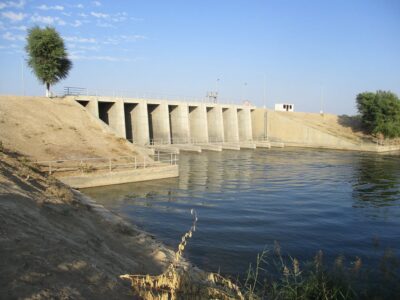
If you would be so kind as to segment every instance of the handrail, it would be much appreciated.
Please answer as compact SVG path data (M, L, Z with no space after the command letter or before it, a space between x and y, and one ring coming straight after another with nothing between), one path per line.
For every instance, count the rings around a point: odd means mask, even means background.
M208 141L196 140L198 139L192 138L175 138L170 139L150 139L150 141L144 145L154 147L166 145L170 146L188 144L188 145L209 144L229 144L233 142L223 141L223 138L208 138ZM246 140L241 140L237 142L243 142L269 142L269 138L260 138L252 139L254 138L250 138Z
M87 90L86 88L78 87L64 87L64 95L73 95L78 96L83 94L87 94Z
M151 159L146 158L146 156L123 156L107 158L101 157L95 157L71 159L64 159L41 161L36 162L37 164L47 168L47 170L50 175L56 172L64 172L79 171L82 173L90 173L101 170L111 172L121 169L137 169L141 168L144 169L162 164L171 165L177 165L178 160L176 153L160 153L160 151L155 151L154 155L149 155Z
M194 102L208 104L220 104L235 105L252 106L251 102L247 99L241 99L243 100L235 99L226 99L218 97L217 103L213 100L206 96L204 97L196 97L184 95L165 94L165 93L148 92L140 94L131 91L123 90L113 90L113 91L101 89L90 89L82 87L64 87L64 96L70 95L77 96L91 96L102 97L125 98L134 98L150 100L164 100L173 101Z

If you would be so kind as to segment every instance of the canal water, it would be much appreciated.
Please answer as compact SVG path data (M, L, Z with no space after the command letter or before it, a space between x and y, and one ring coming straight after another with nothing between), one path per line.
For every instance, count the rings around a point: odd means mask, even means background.
M400 247L400 154L387 155L325 150L287 148L281 149L204 152L200 154L182 153L179 157L180 178L88 189L83 191L107 208L120 214L128 220L154 235L166 244L176 249L181 237L190 227L192 222L191 209L196 209L199 218L196 231L185 250L185 256L202 269L233 275L243 274L259 252L266 248L271 249L276 241L280 244L281 252L304 261L312 260L318 250L323 250L325 261L333 260L342 254L348 262L360 257L364 264L376 264L387 249L392 249L398 256Z

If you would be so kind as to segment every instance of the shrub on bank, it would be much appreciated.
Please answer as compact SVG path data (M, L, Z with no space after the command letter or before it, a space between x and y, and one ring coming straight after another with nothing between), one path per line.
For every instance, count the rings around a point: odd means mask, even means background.
M373 268L364 266L361 258L357 257L351 261L346 261L345 256L338 256L331 264L323 261L323 251L318 251L312 262L300 262L295 258L281 255L279 244L275 243L274 251L264 251L258 255L255 266L250 265L242 288L244 299L253 300L269 299L318 300L373 299L400 299L400 286L398 285L400 272L400 263L393 250L387 249L383 254L378 265Z
M396 94L389 91L377 91L376 93L368 92L358 94L356 99L358 111L361 115L361 120L364 127L367 131L374 135L389 138L393 138L400 137L400 101Z

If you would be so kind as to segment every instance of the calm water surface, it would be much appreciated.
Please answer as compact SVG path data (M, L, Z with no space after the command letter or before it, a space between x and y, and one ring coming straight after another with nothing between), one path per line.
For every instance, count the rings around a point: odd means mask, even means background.
M184 254L198 266L209 271L220 271L226 274L243 274L248 266L265 247L271 248L275 240L280 242L282 252L303 260L311 260L318 249L323 250L326 259L332 259L343 254L350 262L357 256L362 258L364 263L375 264L386 248L392 248L398 255L400 247L400 154L383 155L323 150L293 149L264 149L235 151L205 152L198 154L182 153L179 158L180 178L90 189L82 191L100 203L151 233L166 244L174 248L191 225L190 208L196 209L199 217L197 229Z

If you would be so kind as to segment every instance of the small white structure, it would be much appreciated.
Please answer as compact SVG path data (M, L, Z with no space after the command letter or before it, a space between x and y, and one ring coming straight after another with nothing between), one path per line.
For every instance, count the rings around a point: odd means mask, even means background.
M275 111L282 111L293 112L294 110L294 104L289 104L286 103L282 104L275 104Z

